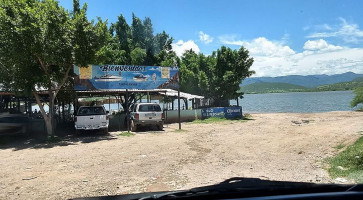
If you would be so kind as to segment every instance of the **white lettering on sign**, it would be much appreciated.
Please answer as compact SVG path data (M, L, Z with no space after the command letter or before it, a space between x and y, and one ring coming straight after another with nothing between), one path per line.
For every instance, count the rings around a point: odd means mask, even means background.
M240 112L240 109L227 109L227 113Z

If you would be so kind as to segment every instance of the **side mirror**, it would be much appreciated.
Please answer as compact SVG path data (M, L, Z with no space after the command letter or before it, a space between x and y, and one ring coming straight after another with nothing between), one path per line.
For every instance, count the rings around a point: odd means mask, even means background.
M109 111L106 111L106 114L109 114Z

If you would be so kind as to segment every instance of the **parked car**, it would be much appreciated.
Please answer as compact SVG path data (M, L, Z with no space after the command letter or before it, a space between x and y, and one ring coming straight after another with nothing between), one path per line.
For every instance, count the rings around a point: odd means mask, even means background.
M28 133L27 131L28 123L28 118L26 115L16 114L4 114L0 115L0 135L5 135L22 134L26 134Z
M159 104L155 103L136 103L131 107L130 118L130 127L131 131L136 131L139 126L156 126L158 130L163 130L164 120L164 114Z
M78 110L75 117L74 116L75 128L77 135L80 131L95 130L99 130L106 134L108 133L109 119L108 113L103 106L81 106Z

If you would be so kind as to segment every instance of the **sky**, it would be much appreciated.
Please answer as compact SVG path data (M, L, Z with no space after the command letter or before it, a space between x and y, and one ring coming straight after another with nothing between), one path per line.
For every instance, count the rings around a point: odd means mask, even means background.
M208 55L224 45L233 49L239 49L242 45L249 50L250 55L255 59L251 69L256 71L255 77L266 76L301 75L325 74L329 75L348 72L363 73L363 1L359 0L283 0L207 0L101 0L80 0L82 6L86 1L88 8L88 19L95 19L99 16L103 19L108 19L109 24L116 22L118 16L122 14L130 25L133 11L139 18L151 17L155 33L165 31L174 38L173 48L180 57L185 50L192 49L196 52ZM60 0L60 4L68 10L72 10L72 0Z

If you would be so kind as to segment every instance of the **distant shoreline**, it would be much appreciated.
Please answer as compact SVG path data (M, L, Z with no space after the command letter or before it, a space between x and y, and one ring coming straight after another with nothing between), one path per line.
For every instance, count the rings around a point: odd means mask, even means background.
M347 91L352 91L352 92L355 90L308 90L304 91L279 91L263 92L256 93L250 92L244 92L244 94L267 94L282 93L300 93L307 92L311 93L318 92L332 92Z

